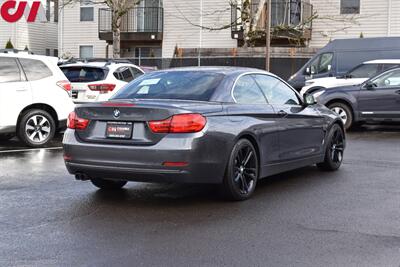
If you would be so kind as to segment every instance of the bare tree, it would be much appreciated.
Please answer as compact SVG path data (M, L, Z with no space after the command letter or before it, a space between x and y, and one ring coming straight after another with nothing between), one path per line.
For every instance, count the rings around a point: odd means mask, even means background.
M121 30L121 24L123 16L128 13L129 9L133 8L139 4L141 0L90 0L90 3L96 5L101 5L106 6L110 9L111 15L111 26L113 38L113 58L120 58L121 52L120 53ZM65 8L66 6L81 2L81 0L65 0L61 6L61 8Z
M218 31L231 28L233 26L241 29L243 33L243 47L248 47L253 45L255 41L266 36L265 27L266 11L265 7L268 0L240 0L229 0L229 6L225 9L219 11L220 13L232 11L237 13L236 18L230 21L230 23L216 23L210 26L209 25L200 25L189 18L176 6L175 7L177 11L177 17L196 27L200 27L205 30L214 31ZM285 16L282 21L275 21L275 24L271 25L271 38L286 38L291 42L297 44L301 42L303 31L309 28L313 21L341 21L346 26L340 27L333 27L332 30L334 32L343 30L352 25L359 25L360 15L335 17L329 16L321 16L316 12L312 12L296 23L292 23L289 18ZM290 7L290 1L283 1L280 7L284 8L283 14L288 14ZM215 11L211 14L203 13L202 16L205 17L212 15L218 11Z

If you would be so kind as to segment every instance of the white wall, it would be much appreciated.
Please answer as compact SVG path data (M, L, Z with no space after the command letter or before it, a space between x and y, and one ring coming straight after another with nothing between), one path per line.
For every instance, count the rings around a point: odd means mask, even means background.
M98 13L99 5L94 5L94 21L90 22L84 21L80 22L80 5L79 2L72 5L67 6L63 9L61 11L59 18L58 39L58 43L60 55L67 54L74 57L79 57L79 45L93 45L93 51L94 57L106 57L106 48L107 44L105 41L99 40L98 33ZM112 56L112 48L110 45L109 50L109 55Z
M43 13L42 15L43 10L40 10L36 22L30 23L26 23L26 13L18 22L14 23L10 23L0 18L0 48L3 49L10 38L12 42L15 49L23 50L27 45L30 50L36 54L45 54L47 49L51 49L51 55L53 55L54 51L58 46L57 37L57 23L51 22L44 22Z
M310 43L310 47L322 47L328 43L330 39L345 38L359 38L361 31L365 37L375 37L394 36L400 34L400 0L360 0L360 15L340 15L340 0L310 0L314 7L314 11L321 17L313 21L312 39Z
M178 0L163 0L164 12L164 25L163 48L163 57L172 57L176 45L180 48L198 48L200 45L200 32L201 28L192 24L200 25L200 0L188 0L184 1ZM225 25L229 25L231 20L231 13L229 0L203 0L203 26L207 27L216 28ZM223 30L217 31L202 30L202 38L201 47L206 48L232 48L237 47L237 41L231 38L231 28ZM215 10L222 11L215 13Z

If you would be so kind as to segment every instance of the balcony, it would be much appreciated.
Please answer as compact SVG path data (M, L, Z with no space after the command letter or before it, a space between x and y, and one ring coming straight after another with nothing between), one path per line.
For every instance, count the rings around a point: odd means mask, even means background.
M312 20L309 19L313 16L313 6L308 2L301 0L271 0L271 45L280 46L305 46L307 42L311 39L312 27ZM253 21L253 26L248 35L248 40L251 46L265 46L265 40L266 9L264 5L260 11L259 9L259 1L255 1L249 6L250 18L256 18L258 13L258 21ZM232 33L232 38L237 39L239 46L243 46L244 42L243 26L242 19L243 15L242 6L236 5L232 7L232 25L231 31Z
M136 7L131 9L122 17L121 32L121 41L131 41L143 43L158 43L162 41L163 33L163 8L159 7ZM110 9L104 8L99 9L98 24L99 39L112 43L113 38L112 29L112 14Z

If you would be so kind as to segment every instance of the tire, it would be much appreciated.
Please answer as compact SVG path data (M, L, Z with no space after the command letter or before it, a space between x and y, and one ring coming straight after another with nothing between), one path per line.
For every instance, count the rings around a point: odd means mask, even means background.
M93 185L103 190L116 190L120 189L126 185L127 181L113 180L109 180L98 178L92 178L91 181Z
M344 126L346 130L350 129L353 125L353 116L352 109L346 104L344 104L340 102L337 102L330 104L328 107L330 110L338 114L342 120L344 124Z
M228 199L238 201L245 200L251 197L255 189L259 175L258 156L252 143L246 139L240 139L235 145L229 158L222 186L223 193Z
M21 141L28 146L36 148L45 146L47 144L52 140L55 134L56 129L56 125L53 117L47 112L43 110L37 109L33 109L25 112L22 116L19 122L18 127L18 136Z
M338 124L334 124L330 130L328 136L326 143L325 154L324 160L322 163L318 163L317 166L320 169L326 171L334 171L338 170L342 163L345 143L344 131Z
M0 136L0 141L7 141L11 139L16 135L14 134L3 134L1 135Z

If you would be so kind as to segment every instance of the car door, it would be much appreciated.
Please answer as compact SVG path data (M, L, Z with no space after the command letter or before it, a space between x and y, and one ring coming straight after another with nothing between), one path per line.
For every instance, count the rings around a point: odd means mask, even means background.
M279 157L281 161L288 161L306 157L319 155L323 153L323 138L324 140L323 118L313 106L304 106L297 93L289 86L281 80L276 77L264 74L255 74L254 77L269 102L277 112L278 117L277 121L279 128Z
M377 77L368 81L362 86L357 99L359 110L359 114L362 119L385 120L400 120L400 68L396 68L385 72Z
M276 113L270 104L268 104L266 99L258 85L249 73L238 78L232 90L232 96L237 104L229 105L227 109L230 119L234 124L240 125L240 129L246 128L248 124L248 131L256 134L260 145L260 160L261 166L269 165L279 160L279 154L278 129L276 123Z
M15 58L7 57L0 57L0 126L16 126L18 117L20 113L24 108L32 103L32 94L30 85L22 71L20 66Z

